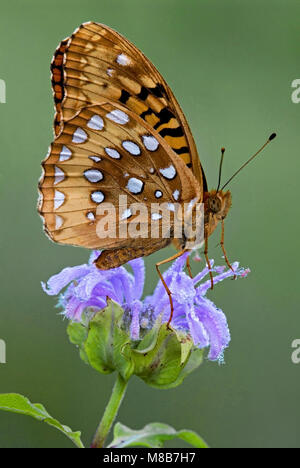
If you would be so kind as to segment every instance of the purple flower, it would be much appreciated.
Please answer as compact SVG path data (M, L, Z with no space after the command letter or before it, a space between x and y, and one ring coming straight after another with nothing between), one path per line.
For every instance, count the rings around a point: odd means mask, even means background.
M88 264L81 265L64 269L58 274L50 278L46 285L42 283L43 290L50 295L58 295L64 289L64 293L60 294L58 307L62 307L64 316L73 321L81 321L83 317L91 317L99 310L104 308L109 297L124 308L124 315L132 340L138 340L141 334L153 326L155 321L160 317L163 322L168 322L170 311L169 298L161 281L159 281L153 295L146 297L144 301L141 300L145 281L145 271L144 262L141 258L129 262L132 274L124 267L103 271L97 269L93 262L100 252L93 252ZM174 305L174 313L171 326L175 329L187 332L192 338L195 346L202 348L209 347L208 359L221 361L225 349L230 341L230 333L225 315L214 303L205 296L210 287L209 271L206 267L192 279L183 271L188 254L188 252L174 262L172 266L165 272L164 278L172 294ZM213 267L214 261L211 262L214 275L214 284L234 275L232 271L223 267ZM233 267L236 276L245 277L249 273L248 269L239 268L237 261Z

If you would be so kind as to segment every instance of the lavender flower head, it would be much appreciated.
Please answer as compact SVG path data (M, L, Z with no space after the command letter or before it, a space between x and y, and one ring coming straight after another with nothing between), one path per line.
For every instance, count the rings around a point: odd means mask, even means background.
M62 307L64 315L72 321L80 322L83 317L92 317L97 311L106 307L108 297L121 305L125 312L132 340L139 340L142 334L153 326L156 320L161 317L162 322L168 322L170 311L169 298L161 281L159 281L153 295L147 297L142 301L142 297L145 280L145 270L144 261L140 258L129 262L132 273L121 267L105 271L98 270L93 262L98 256L100 252L94 251L91 256L88 264L66 268L56 275L50 278L46 285L42 283L44 291L49 295L57 295L65 290L60 296L58 306ZM210 270L206 267L192 279L183 271L188 254L188 252L174 262L172 266L165 272L164 278L172 294L174 305L174 313L171 326L175 329L187 332L191 337L195 346L199 348L209 347L208 359L222 361L224 351L230 341L230 333L225 315L214 303L207 298L206 294L210 287L210 279L206 279ZM249 273L248 269L240 268L238 262L233 263L233 271L224 267L213 267L215 262L211 261L214 274L214 284L232 276L245 277Z

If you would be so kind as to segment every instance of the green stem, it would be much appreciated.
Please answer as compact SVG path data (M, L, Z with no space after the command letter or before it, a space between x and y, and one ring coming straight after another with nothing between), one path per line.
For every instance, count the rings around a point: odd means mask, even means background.
M113 423L117 415L120 406L124 397L128 383L118 374L110 399L107 405L104 413L96 432L92 443L91 448L103 448L106 439L109 433Z

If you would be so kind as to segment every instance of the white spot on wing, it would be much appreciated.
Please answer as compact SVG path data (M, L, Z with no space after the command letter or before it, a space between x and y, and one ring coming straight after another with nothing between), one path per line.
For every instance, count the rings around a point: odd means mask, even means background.
M129 122L129 116L124 112L118 109L115 109L106 115L107 118L119 124L125 125L126 124Z
M130 178L128 181L127 188L130 192L134 194L138 194L142 192L144 185L144 183L140 180L136 178Z
M54 199L54 208L55 210L61 207L63 204L65 200L65 195L61 192L57 190L55 190Z
M177 173L175 167L172 165L169 166L169 167L162 169L160 169L160 172L163 176L165 178L169 180L170 180L174 179Z
M82 128L78 127L75 131L72 138L72 142L77 143L82 143L86 141L87 139L87 135L85 131Z
M121 157L120 153L116 150L112 148L105 148L105 153L106 151L107 155L114 159L120 159Z
M159 143L156 138L150 135L149 136L145 135L146 136L142 136L143 141L144 145L145 146L147 150L151 151L155 151L158 149L159 145Z
M187 212L188 211L189 212L193 208L197 201L197 198L192 199L189 203Z
M92 201L96 203L100 203L103 202L104 198L105 198L104 194L100 191L96 191L92 193L91 196Z
M137 156L141 154L141 151L138 145L131 141L123 141L122 144L123 147L126 151L135 156Z
M160 190L156 190L155 192L155 196L156 198L160 198L164 195L163 194Z
M108 76L112 77L113 75L114 70L112 68L108 68L106 72Z
M55 176L54 185L56 185L61 182L65 179L65 175L63 171L59 168L56 165L55 167Z
M93 212L88 212L86 216L90 221L94 221L95 220L95 216Z
M42 193L41 192L39 193L38 206L40 210L42 207L43 201L44 203L44 198Z
M173 198L177 201L179 199L180 193L178 189L176 189L173 193Z
M98 115L95 114L89 121L87 124L88 127L95 130L102 130L104 127L104 122L102 118Z
M130 60L129 57L127 57L124 53L120 53L122 54L119 54L116 60L119 65L125 66L130 64Z
M162 214L156 213L152 213L151 217L153 221L154 220L158 220L162 218Z
M56 215L55 218L55 229L60 229L63 224L63 218L60 216Z
M101 181L103 179L103 175L102 172L96 169L89 169L84 172L84 175L87 180L92 183L96 183Z
M71 150L64 145L62 148L61 153L60 151L59 161L65 161L71 158L72 154Z
M170 212L171 211L175 212L175 205L173 203L169 203L167 204L167 208Z
M131 209L126 209L122 214L121 218L122 220L130 218L132 215L132 213Z
M101 158L96 156L89 156L89 160L90 159L95 162L97 163L101 161Z

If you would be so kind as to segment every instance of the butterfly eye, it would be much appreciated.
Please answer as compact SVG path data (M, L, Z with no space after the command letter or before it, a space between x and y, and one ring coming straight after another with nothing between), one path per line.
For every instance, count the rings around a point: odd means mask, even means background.
M221 201L216 197L214 197L209 199L209 206L210 210L214 213L218 213L221 209Z

